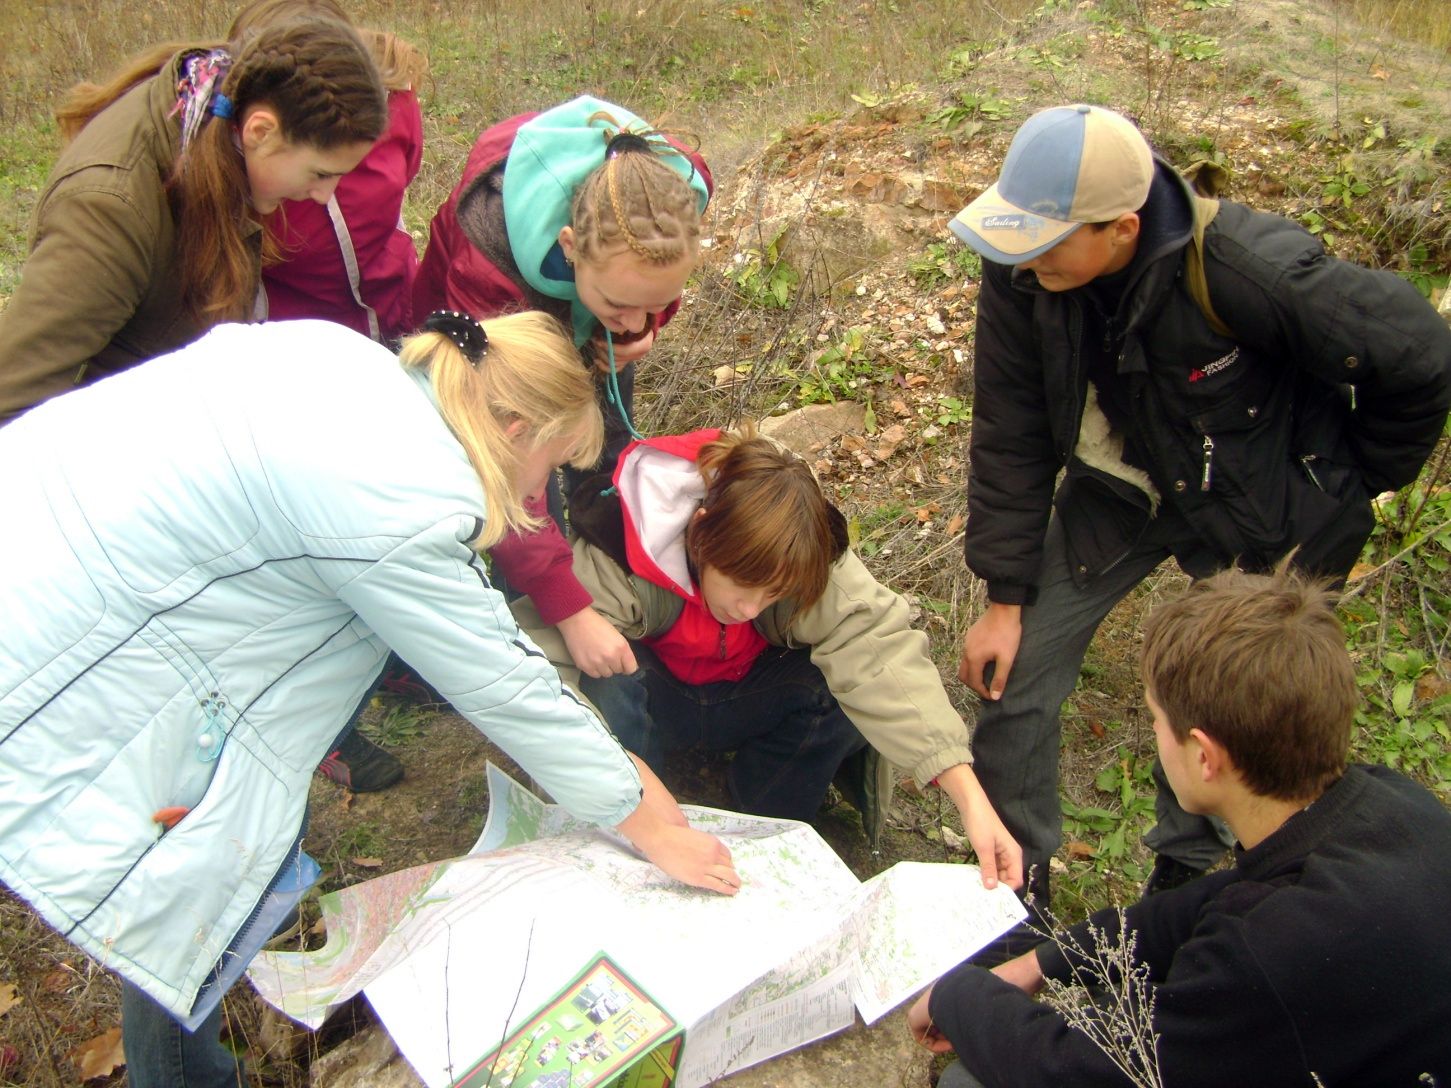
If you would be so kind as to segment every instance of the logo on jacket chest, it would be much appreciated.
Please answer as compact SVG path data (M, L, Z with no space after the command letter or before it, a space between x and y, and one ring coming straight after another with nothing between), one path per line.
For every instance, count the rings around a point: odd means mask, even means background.
M1190 371L1188 380L1192 383L1212 377L1230 368L1238 361L1240 354L1240 347L1235 347L1231 352L1201 367L1196 367Z

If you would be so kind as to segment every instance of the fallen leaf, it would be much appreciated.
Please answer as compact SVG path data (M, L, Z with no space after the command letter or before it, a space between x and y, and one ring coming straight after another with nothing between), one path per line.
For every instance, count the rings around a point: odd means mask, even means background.
M121 1029L117 1026L77 1047L68 1055L69 1059L77 1068L83 1081L109 1075L125 1063L122 1041Z
M1090 722L1090 730L1094 737L1098 739L1104 739L1106 735L1106 730L1104 726L1100 721L1095 720Z
M900 424L894 424L881 433L879 442L873 452L874 456L880 461L888 460L906 438L905 428Z
M16 986L12 984L4 983L0 985L0 1016L2 1016L12 1008L24 1000L18 996Z
M76 973L71 965L63 962L60 966L47 973L41 981L41 986L46 992L59 994L68 991L76 979Z
M366 868L381 868L383 864L382 859L374 857L352 857L351 862L356 866Z
M920 508L915 511L915 515L919 524L923 524L929 521L935 516L941 512L941 508L940 504L934 502Z
M957 514L951 518L946 528L948 536L955 536L964 529L966 522L965 516L961 514Z
M1424 702L1429 702L1447 694L1451 692L1451 683L1432 672L1428 672L1419 677L1415 683L1414 690L1417 700Z
M1067 851L1070 857L1075 859L1082 860L1091 859L1096 856L1095 848L1090 844L1080 841L1073 841L1067 844Z
M1373 79L1384 81L1389 80L1390 76L1389 71L1379 66L1372 68L1371 75Z

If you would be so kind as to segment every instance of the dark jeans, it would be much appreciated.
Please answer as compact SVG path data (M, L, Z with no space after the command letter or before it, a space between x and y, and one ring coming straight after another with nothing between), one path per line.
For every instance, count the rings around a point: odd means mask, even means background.
M127 1083L133 1088L234 1088L245 1083L240 1060L220 1044L220 1032L223 1010L220 1004L194 1032L189 1032L158 1004L132 983L122 982L122 1020L123 1046L127 1064Z
M1090 640L1109 611L1171 554L1168 542L1149 532L1140 544L1084 589L1076 585L1070 572L1061 521L1054 515L1046 531L1037 602L1022 610L1022 640L1001 700L981 703L972 741L977 776L1003 822L1024 849L1024 867L1041 866L1044 873L1061 840L1061 810L1058 787L1062 703L1073 692ZM1221 857L1233 838L1221 822L1185 813L1162 780L1156 801L1157 826L1144 837L1147 846L1195 868L1206 869Z
M985 1088L985 1086L958 1061L954 1061L944 1069L937 1083L937 1088Z
M600 679L582 677L581 690L592 700L622 744L657 771L667 752L689 749L735 753L726 777L733 801L741 812L810 822L820 808L835 773L845 758L865 747L866 742L840 708L806 650L766 649L742 680L690 685L675 678L646 646L632 644L641 669L629 676Z

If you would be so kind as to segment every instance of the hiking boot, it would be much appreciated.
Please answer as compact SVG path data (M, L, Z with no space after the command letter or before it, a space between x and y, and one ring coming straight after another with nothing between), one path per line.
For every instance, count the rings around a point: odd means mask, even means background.
M382 791L397 783L404 775L403 765L399 760L363 736L357 729L353 729L344 738L339 748L323 759L318 766L317 773L356 793L362 793Z
M395 696L407 703L421 706L440 705L446 702L432 686L397 656L393 654L387 662L378 687L378 693Z
M1205 870L1195 868L1165 854L1159 854L1143 887L1142 896L1146 898L1152 895L1179 887L1203 875Z
M885 827L895 786L895 773L889 762L873 747L866 745L842 762L834 777L833 784L848 802L860 813L864 831L873 854L879 854L882 833Z

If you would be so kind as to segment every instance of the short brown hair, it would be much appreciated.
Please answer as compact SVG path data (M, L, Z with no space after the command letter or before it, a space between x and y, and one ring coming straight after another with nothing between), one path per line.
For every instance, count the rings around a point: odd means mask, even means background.
M1353 668L1327 585L1281 566L1271 574L1251 574L1231 569L1194 583L1184 595L1155 609L1144 625L1143 676L1148 692L1162 708L1172 733L1181 741L1196 727L1223 745L1248 788L1257 795L1293 801L1317 796L1343 773L1358 696Z
M811 607L824 593L831 568L847 547L844 518L828 503L808 465L793 453L756 434L749 423L737 433L727 433L701 449L697 462L707 487L702 514L687 527L686 546L697 571L710 566L742 586L768 586L781 597L792 601L797 611Z

